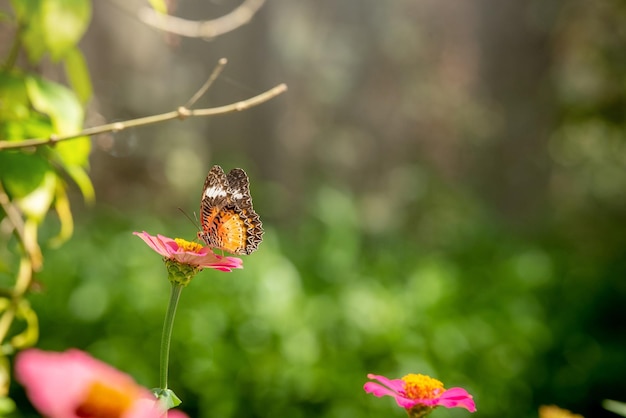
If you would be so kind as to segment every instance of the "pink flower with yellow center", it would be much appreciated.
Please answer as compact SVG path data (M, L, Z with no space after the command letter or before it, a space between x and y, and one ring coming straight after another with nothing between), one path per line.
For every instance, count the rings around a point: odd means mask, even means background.
M368 374L367 378L376 380L381 383L369 382L365 383L364 390L378 397L387 396L393 397L398 405L406 410L411 418L423 417L432 411L435 407L442 406L447 408L460 407L464 408L471 412L475 412L476 408L472 397L464 388L453 388L446 390L442 382L421 374L409 374L400 379L389 379L383 376Z
M149 247L162 256L167 259L178 263L192 266L200 269L209 268L225 272L229 272L235 269L243 268L243 263L241 259L236 257L225 257L214 253L210 247L204 247L197 243L188 241L181 239L172 239L161 235L153 236L145 232L134 232L133 234L141 238Z
M25 386L27 394L32 403L42 415L51 418L161 418L165 412L153 394L147 389L139 385L129 376L81 351L73 349L62 353L48 352L36 349L30 349L17 354L15 369L17 380ZM186 418L182 412L172 411L167 414L171 418Z

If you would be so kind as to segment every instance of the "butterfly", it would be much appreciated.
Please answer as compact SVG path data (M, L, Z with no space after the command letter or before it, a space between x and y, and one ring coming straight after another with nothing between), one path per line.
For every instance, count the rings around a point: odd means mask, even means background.
M227 175L219 165L214 165L207 175L202 192L200 213L201 229L198 233L198 237L204 241L208 246L239 255L248 255L255 251L262 240L263 230L259 215L254 211L249 190L249 180L244 170L239 168L232 169Z

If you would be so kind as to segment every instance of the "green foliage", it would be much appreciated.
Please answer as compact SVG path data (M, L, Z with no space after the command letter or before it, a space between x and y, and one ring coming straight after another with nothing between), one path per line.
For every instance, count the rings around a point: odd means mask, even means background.
M65 70L70 84L82 104L86 103L92 97L92 87L88 68L83 53L77 48L73 48L67 52L64 62L65 66Z
M42 257L39 245L38 230L52 208L56 209L60 227L59 233L49 243L57 246L70 237L73 230L73 221L67 193L66 177L74 180L87 200L93 200L93 188L86 172L91 145L89 138L79 138L69 142L35 147L5 148L36 137L45 139L79 132L83 129L84 115L83 106L91 94L91 86L87 67L77 45L89 22L91 10L90 2L82 0L20 0L12 2L14 16L3 15L3 22L11 22L16 30L14 40L0 68L0 144L6 146L0 149L0 220L2 224L2 239L9 243L12 234L20 245L7 245L1 255L3 272L14 278L2 280L12 286L0 296L0 341L2 348L0 359L0 393L2 416L14 407L10 400L5 397L11 380L8 360L5 356L36 344L39 332L37 315L24 296L31 289L34 273L42 268ZM64 59L66 72L74 91L58 82L44 78L32 70L48 59L57 62ZM9 261L12 256L18 263Z
M181 408L192 416L271 417L370 417L399 414L392 400L377 400L361 391L368 371L396 378L415 371L441 379L448 387L463 386L473 393L482 416L500 416L504 404L517 406L506 414L515 417L536 417L534 387L542 385L555 392L546 353L563 351L562 338L585 322L590 312L581 311L565 329L557 319L584 301L601 297L603 285L587 287L584 292L561 285L573 265L581 261L563 251L560 245L521 240L496 227L476 202L459 201L455 191L438 184L425 199L457 202L447 209L466 214L462 224L451 225L452 213L433 224L433 216L442 206L421 209L423 218L442 235L435 244L425 244L429 232L421 225L394 232L369 235L360 224L361 210L350 193L323 187L308 207L314 208L295 229L278 231L266 223L267 234L258 251L244 260L244 270L227 273L202 271L182 293L172 341L170 386L183 401ZM158 380L158 344L169 291L166 269L160 258L131 233L135 229L175 236L188 229L185 219L160 221L144 215L100 213L79 228L76 237L60 251L48 253L47 268L40 277L47 290L32 301L42 317L41 348L62 350L72 343L138 378L140 383L151 388ZM462 411L437 410L438 416L461 416ZM559 296L559 304L544 304L555 291ZM609 356L609 347L603 347L601 356ZM577 382L583 392L585 382Z
M91 16L91 2L83 0L13 0L12 3L18 22L22 28L22 40L31 62L39 62L47 52L53 61L57 61L62 58L70 51L76 49L76 45L86 30Z
M24 72L14 65L0 72L0 92L2 99L0 110L0 140L15 141L36 137L42 138L78 132L83 128L84 112L81 102L86 100L91 91L87 69L76 45L89 20L90 4L85 1L41 1L12 2L19 25L25 28L17 33L32 60L41 59L46 51L54 59L67 55L66 67L81 99L71 90L61 84ZM89 139L85 137L51 147L41 147L34 151L0 151L0 180L11 198L22 199L22 209L29 216L41 221L56 198L64 200L66 193L61 168L78 184L86 199L92 200L94 193L86 171L91 144ZM45 23L55 21L56 31ZM71 222L66 213L62 220Z
M25 81L29 99L34 109L39 112L46 115L50 118L51 126L51 133L60 134L68 134L80 131L84 115L82 107L74 94L69 90L61 85L35 77L27 77Z
M626 404L622 402L619 402L611 400L605 400L603 403L604 408L613 412L619 415L626 417Z
M336 187L318 184L296 227L266 223L267 233L259 251L245 259L245 270L231 273L201 272L183 293L172 340L170 385L183 400L182 409L193 417L365 417L402 415L391 400L377 400L361 391L368 371L398 378L407 373L427 373L451 386L464 386L474 395L481 416L532 417L539 403L557 403L575 410L592 396L620 395L604 393L623 381L623 325L613 325L606 319L621 318L626 275L624 216L624 132L622 95L610 93L624 74L608 64L608 57L621 52L623 31L612 37L596 27L600 44L593 54L582 54L585 80L593 80L591 87L578 79L580 66L569 66L559 81L564 100L563 123L554 131L548 148L554 160L554 214L544 216L541 232L518 231L501 223L493 209L473 195L466 183L452 187L417 166L397 167L410 182L393 184L382 203ZM46 267L37 277L31 304L15 304L19 324L3 342L15 350L32 344L41 329L40 348L54 350L85 349L152 388L158 380L158 347L169 288L164 264L131 231L142 230L174 236L187 229L186 224L150 215L99 211L81 218L76 236L59 251L51 248L71 235L73 224L65 178L72 178L88 201L95 197L87 171L90 140L81 138L51 146L0 152L0 182L4 191L25 218L25 226L42 225L44 237L58 237L45 243ZM19 41L32 63L47 59L64 66L70 86L65 86L21 69L13 53L6 59L0 77L0 141L13 141L79 132L84 121L83 107L92 92L88 69L76 43L90 20L90 3L77 0L13 0ZM1 283L13 283L18 263L2 262ZM61 221L61 233L44 220L53 206ZM8 375L9 361L2 356L0 366L3 379ZM0 397L0 413L11 410L12 402ZM439 416L461 416L464 411L437 410ZM606 402L606 408L623 413L623 404ZM15 306L3 298L0 314ZM164 11L163 1L150 1L155 10ZM18 248L10 244L2 255Z

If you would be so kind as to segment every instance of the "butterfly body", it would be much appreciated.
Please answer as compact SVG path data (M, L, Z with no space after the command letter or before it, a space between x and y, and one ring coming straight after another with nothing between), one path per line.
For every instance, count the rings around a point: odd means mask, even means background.
M249 180L243 169L235 168L226 175L220 166L215 165L210 170L205 181L202 194L200 216L202 231L198 232L198 237L205 241L208 246L220 249L233 254L242 255L247 255L255 251L262 240L263 231L260 219L253 208L249 188Z

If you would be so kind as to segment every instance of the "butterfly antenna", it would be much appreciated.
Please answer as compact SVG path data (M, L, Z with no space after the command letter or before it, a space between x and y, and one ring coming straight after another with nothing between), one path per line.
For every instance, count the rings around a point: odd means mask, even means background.
M196 213L194 211L194 218L193 218L186 213L183 209L179 207L178 209L199 231L201 229L197 217Z

